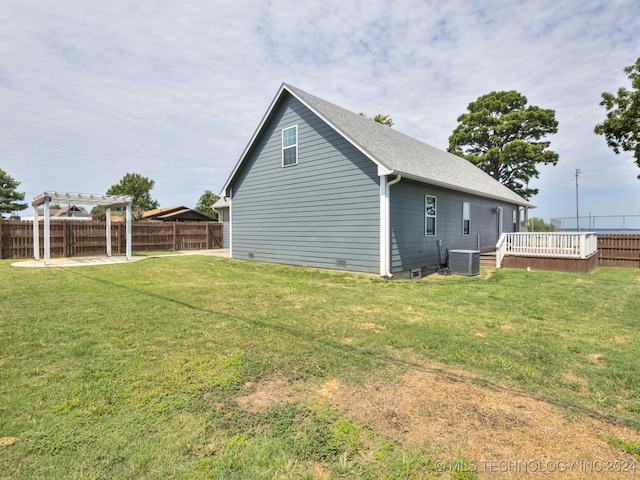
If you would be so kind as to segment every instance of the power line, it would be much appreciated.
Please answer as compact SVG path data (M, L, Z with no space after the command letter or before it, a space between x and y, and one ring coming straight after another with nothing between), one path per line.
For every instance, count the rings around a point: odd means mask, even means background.
M55 150L60 152L71 153L77 158L91 158L129 168L135 159L123 160L120 155L107 156L97 155L90 149L85 149L82 151L76 148L68 148L56 145L40 140L20 138L0 133L0 137L6 138L12 140L27 144L32 147ZM174 172L177 165L183 165L184 161L171 157L155 155L156 157L165 161L153 163L153 170L169 173ZM167 165L166 162L174 162L174 165ZM188 174L188 172L183 170L182 175ZM200 175L193 174L194 177L200 177Z
M64 152L69 152L73 153L77 155L77 153L72 150L66 148L53 145L49 144L42 143L32 140L28 140L14 137L0 133L0 137L2 137L21 142L34 146L56 150ZM91 153L89 154L82 154L82 156L95 158L100 160L114 162L126 165L126 162L110 157L102 157Z
M580 174L581 176L581 171L580 169L576 169L575 173L576 197L576 213L577 231L580 232L579 218L578 189L578 181Z
M81 140L92 143L99 143L110 146L114 146L145 154L162 158L167 158L162 155L150 152L126 145L117 143L107 142L100 140L93 139L76 135L58 131L42 127L27 124L20 122L18 122L4 118L0 118L0 121L38 130L53 134L64 136Z

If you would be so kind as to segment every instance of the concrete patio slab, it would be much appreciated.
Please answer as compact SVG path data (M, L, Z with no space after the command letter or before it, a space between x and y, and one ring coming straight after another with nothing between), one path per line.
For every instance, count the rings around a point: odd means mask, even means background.
M117 256L113 257L74 257L52 258L49 265L45 265L44 259L37 260L26 260L12 263L12 266L19 267L35 268L44 267L77 267L86 266L109 265L134 262L154 257L133 256L130 261L123 257Z
M49 265L44 265L44 259L37 260L24 260L12 263L12 266L29 268L74 267L109 265L126 263L130 263L151 258L159 258L171 256L198 255L213 256L225 258L229 258L229 249L213 249L209 250L190 250L171 253L160 255L138 256L132 256L129 261L123 256L115 256L109 257L103 256L81 257L74 257L52 258Z

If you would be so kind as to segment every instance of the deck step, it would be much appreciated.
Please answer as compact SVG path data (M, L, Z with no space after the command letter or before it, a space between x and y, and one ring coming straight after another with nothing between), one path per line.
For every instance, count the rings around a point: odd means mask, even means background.
M487 252L485 253L481 253L480 258L480 267L487 268L495 268L496 266L496 253L494 252Z

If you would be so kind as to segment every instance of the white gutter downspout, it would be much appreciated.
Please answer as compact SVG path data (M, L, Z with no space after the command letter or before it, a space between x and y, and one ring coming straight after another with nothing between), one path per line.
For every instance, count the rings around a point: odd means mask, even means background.
M224 193L228 193L229 211L229 257L233 259L233 227L232 202L233 204L232 197L232 189L233 188L229 187L228 191Z
M380 274L382 277L393 278L393 274L390 272L391 266L391 243L390 220L390 187L399 182L402 178L402 174L397 174L396 179L387 182L387 175L380 175L380 207L381 211L380 232Z

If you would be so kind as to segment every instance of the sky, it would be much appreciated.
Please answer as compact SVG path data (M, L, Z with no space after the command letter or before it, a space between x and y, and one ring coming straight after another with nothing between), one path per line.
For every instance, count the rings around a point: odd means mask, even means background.
M636 0L304 0L214 0L110 0L106 2L72 0L2 0L0 10L0 168L17 180L28 201L43 191L104 193L127 173L137 173L155 181L151 194L162 206L194 206L206 189L219 193L283 81L356 113L387 114L395 121L393 128L443 150L469 103L492 91L515 90L527 97L529 104L556 111L560 131L547 139L560 158L557 166L541 166L541 175L529 184L540 192L530 200L538 207L529 214L546 220L576 216L576 172L579 168L578 191L580 216L640 215L640 171L629 152L616 155L592 129L605 118L606 111L600 104L602 92L612 92L631 83L622 70L640 57L640 3Z

